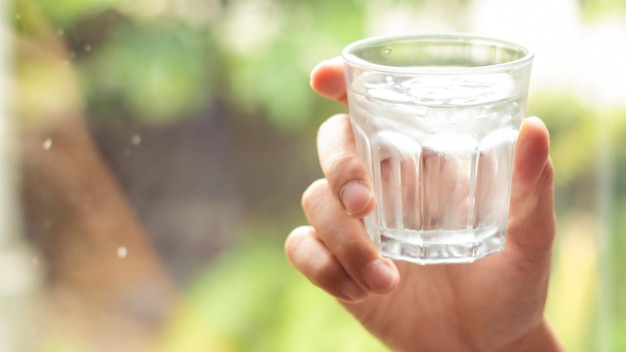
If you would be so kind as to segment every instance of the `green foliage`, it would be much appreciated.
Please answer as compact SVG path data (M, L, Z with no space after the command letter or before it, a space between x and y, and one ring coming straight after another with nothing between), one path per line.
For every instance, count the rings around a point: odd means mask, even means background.
M608 227L608 231L612 234L609 245L611 258L610 264L611 268L611 275L607 281L611 283L610 292L612 299L611 305L613 316L614 328L612 334L616 339L614 347L616 351L626 350L626 335L622 332L626 331L626 300L622 299L626 296L626 267L624 264L623 254L626 249L626 236L624 236L626 229L626 183L624 175L626 174L626 133L623 133L621 137L616 144L616 151L617 155L615 167L613 174L615 182L615 191L608 217L610 220Z
M52 24L59 28L63 28L71 26L76 22L95 13L103 11L120 2L120 0L56 0L52 1L48 0L35 0L34 2L40 7Z
M585 104L578 98L567 92L538 92L530 98L528 115L539 116L546 122L551 134L551 154L556 169L555 180L557 186L564 186L580 179L582 175L591 171L588 165L593 164L596 158L598 130L597 123L599 112L591 107Z
M185 351L224 351L268 352L287 351L310 352L322 351L353 352L381 352L387 350L372 337L333 299L295 273L287 262L280 246L274 246L266 242L250 242L224 254L205 273L200 275L188 291L188 304L195 317L189 315L182 317L171 326L176 329L176 334L169 334L164 342L164 351L180 351L183 345Z
M278 128L287 130L303 126L316 117L313 113L316 99L308 84L308 78L311 70L319 61L339 55L342 48L350 42L362 36L364 31L364 7L349 1L342 1L326 6L322 3L306 2L279 2L277 13L283 14L274 18L276 28L261 46L245 50L228 50L228 43L224 43L226 49L230 91L229 97L232 104L244 104L240 108L246 111L253 118L266 117Z
M82 80L89 102L105 102L117 104L128 110L133 117L155 123L173 120L199 109L211 100L217 85L217 72L219 68L219 60L212 49L206 34L191 29L179 23L168 25L152 24L148 26L132 25L123 25L116 28L109 34L106 41L92 49L79 63Z
M589 17L593 18L602 16L607 15L611 15L626 14L626 1L622 0L578 0L582 10L583 14Z

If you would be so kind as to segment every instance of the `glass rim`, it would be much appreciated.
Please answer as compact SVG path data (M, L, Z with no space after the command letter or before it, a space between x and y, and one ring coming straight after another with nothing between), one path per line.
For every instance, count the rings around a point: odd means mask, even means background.
M366 38L350 43L342 50L341 55L345 63L358 68L373 71L401 74L474 74L495 71L504 71L523 66L532 63L534 56L534 52L526 46L509 41L493 37L463 33L436 33L434 34L419 34L387 35L375 36ZM476 66L459 67L443 66L439 67L429 66L395 66L371 62L356 55L354 51L365 48L372 45L386 43L400 42L402 41L433 42L466 43L464 44L476 43L501 47L519 51L523 56L517 59L505 62Z

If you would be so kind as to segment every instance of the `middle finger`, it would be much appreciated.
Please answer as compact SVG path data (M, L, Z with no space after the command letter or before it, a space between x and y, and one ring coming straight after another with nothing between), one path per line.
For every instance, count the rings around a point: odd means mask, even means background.
M397 269L391 260L380 257L377 249L365 232L362 222L347 215L332 193L326 179L315 181L304 193L302 203L307 219L316 230L320 238L350 276L362 287L370 292L381 293L391 290L397 283L399 279Z

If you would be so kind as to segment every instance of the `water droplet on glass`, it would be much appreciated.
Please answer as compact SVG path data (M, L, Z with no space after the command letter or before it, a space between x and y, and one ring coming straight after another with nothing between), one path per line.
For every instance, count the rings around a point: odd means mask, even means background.
M52 146L52 140L51 138L47 138L43 143L44 144L42 146L44 150L50 150Z
M131 143L136 146L140 144L141 144L142 140L141 136L136 134L131 137Z
M127 257L128 253L127 247L121 246L117 248L117 254L118 258L122 259Z

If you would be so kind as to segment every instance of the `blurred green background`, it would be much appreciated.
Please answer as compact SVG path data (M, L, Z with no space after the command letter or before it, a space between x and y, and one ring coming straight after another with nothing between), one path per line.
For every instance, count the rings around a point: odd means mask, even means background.
M552 156L556 171L558 237L547 314L568 351L626 351L626 259L626 171L626 78L626 2L618 0L499 1L301 0L13 0L5 13L15 35L44 42L62 42L66 55L60 64L75 73L80 93L71 102L81 107L93 138L144 227L195 316L180 314L169 321L157 339L160 351L385 351L384 347L361 329L334 301L297 274L283 256L283 241L292 228L306 222L300 210L300 196L310 182L321 176L315 150L315 133L321 121L345 108L316 96L308 86L308 74L319 61L338 55L343 46L364 36L396 32L473 31L525 41L537 50L528 114L542 117L551 131ZM20 84L17 101L45 100L50 108L63 103L64 83L19 55L14 58L13 75ZM41 351L80 351L70 342L49 336L40 343Z

